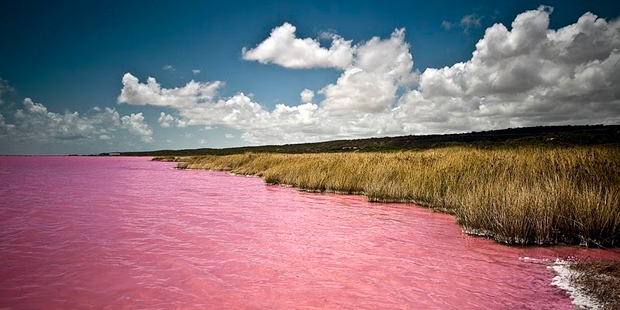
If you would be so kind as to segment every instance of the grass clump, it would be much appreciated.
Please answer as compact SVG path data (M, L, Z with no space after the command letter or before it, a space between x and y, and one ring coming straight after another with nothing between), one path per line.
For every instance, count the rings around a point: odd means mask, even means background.
M152 158L152 161L171 162L183 162L187 161L187 157L171 156L157 156Z
M188 158L186 168L218 170L262 176L267 183L291 185L306 190L365 194L370 201L401 202L413 202L452 213L467 232L485 235L509 244L549 244L562 243L604 246L620 246L620 148L613 146L576 146L563 148L527 147L500 149L479 149L464 147L450 147L427 150L384 153L336 153L296 154L250 153L222 156L201 156Z

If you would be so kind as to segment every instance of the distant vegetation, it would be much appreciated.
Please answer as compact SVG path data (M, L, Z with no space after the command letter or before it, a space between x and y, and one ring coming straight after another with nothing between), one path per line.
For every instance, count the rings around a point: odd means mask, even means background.
M119 155L130 156L185 156L242 154L246 152L263 153L284 153L297 154L301 153L366 152L388 152L406 150L423 150L453 146L465 146L483 149L512 148L526 146L551 146L556 147L580 145L589 145L620 144L620 125L608 126L597 125L593 126L558 126L519 128L458 134L411 136L390 137L350 140L342 140L313 143L230 148L220 149L209 149L164 150L145 152L123 152ZM107 152L99 155L108 155Z
M303 154L248 153L225 156L206 156L186 158L181 167L187 168L221 170L262 176L267 183L292 185L304 190L352 193L363 193L372 201L414 202L454 214L459 223L470 233L489 236L501 242L524 244L549 244L562 243L604 246L620 246L620 146L611 145L549 147L533 146L484 148L456 146L417 151L389 152L366 152Z

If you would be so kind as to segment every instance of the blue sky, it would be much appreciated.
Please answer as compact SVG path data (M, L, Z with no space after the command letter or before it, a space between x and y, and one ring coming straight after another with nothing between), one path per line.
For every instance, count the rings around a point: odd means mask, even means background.
M494 1L347 1L268 2L244 1L233 3L198 1L57 1L4 1L0 3L0 28L4 29L0 49L0 153L57 154L151 149L218 147L271 143L288 143L389 135L455 132L546 124L616 123L619 114L616 58L620 4L612 1L524 1L505 3ZM193 79L200 89L220 80L216 95L172 98L168 90L185 87ZM534 18L549 22L545 29L552 31L575 24L562 38L535 38ZM399 76L361 62L391 48L383 63L390 65L399 54L405 61L392 64ZM277 41L278 49L257 49L277 28L298 41ZM342 39L345 58L336 64L322 58L335 40ZM532 23L522 25L527 40L517 36L511 25L518 16L532 11ZM503 24L514 39L484 36L494 24ZM488 43L488 53L497 53L476 59L471 56L481 39ZM155 93L138 93L150 76L161 86ZM321 50L310 44L287 56L286 51L296 50L290 44L304 39L319 43ZM584 35L588 42L605 42L601 48L585 56ZM517 37L528 50L512 47L510 55L500 49ZM601 28L592 33L586 21L576 24L587 11L597 16L588 22ZM574 94L577 85L602 84L608 88L586 89ZM544 89L522 82L539 77L547 85ZM475 82L491 73L501 72L490 82ZM313 93L311 100L299 99L305 88ZM126 73L138 81L124 84ZM459 91L450 91L458 76ZM472 64L462 68L452 66L459 62ZM484 89L478 84L493 83L493 88ZM533 70L547 66L563 70ZM281 113L275 113L276 104L282 104ZM359 79L344 80L357 72ZM163 112L169 121L158 121ZM401 35L396 34L395 29L405 29ZM592 70L600 73L594 81ZM118 98L123 89L128 95Z

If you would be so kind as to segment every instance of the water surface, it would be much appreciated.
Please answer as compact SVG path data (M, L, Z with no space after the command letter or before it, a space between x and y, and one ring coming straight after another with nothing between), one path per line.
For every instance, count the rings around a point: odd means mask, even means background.
M463 234L452 217L412 205L368 203L360 196L303 193L290 188L264 185L261 179L214 172L173 170L174 163L151 162L148 158L26 157L2 157L0 163L0 309L572 309L569 295L550 284L554 274L546 265L557 258L620 258L619 251L590 250L577 247L507 247L490 240Z

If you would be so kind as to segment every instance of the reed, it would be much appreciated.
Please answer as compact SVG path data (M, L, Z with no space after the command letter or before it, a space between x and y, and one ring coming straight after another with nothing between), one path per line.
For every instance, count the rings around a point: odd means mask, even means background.
M616 146L580 146L562 148L524 147L505 149L479 149L464 147L449 147L431 150L384 153L340 153L294 154L250 153L222 156L203 156L187 158L186 168L217 170L262 176L267 183L291 185L303 190L365 194L370 201L399 202L412 202L454 214L466 232L491 237L501 242L513 244L551 244L562 243L604 246L620 246L620 149Z

